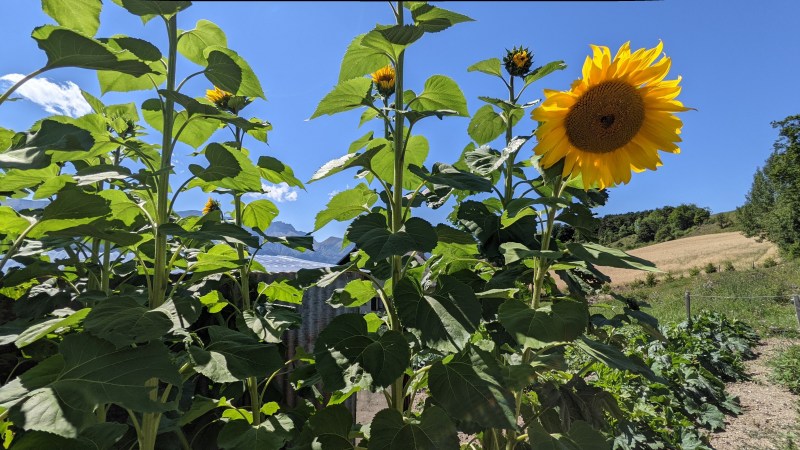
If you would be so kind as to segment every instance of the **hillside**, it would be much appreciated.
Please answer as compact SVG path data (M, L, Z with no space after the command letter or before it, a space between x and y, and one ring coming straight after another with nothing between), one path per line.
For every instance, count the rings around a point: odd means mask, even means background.
M693 268L701 269L710 262L716 266L722 266L729 260L738 270L762 264L766 259L778 259L778 249L774 244L767 242L758 242L752 238L748 238L738 232L723 232L687 237L634 249L627 252L633 255L651 261L662 271L671 273L675 276L689 273ZM602 272L610 276L614 285L626 284L645 277L645 272L633 270L603 267Z

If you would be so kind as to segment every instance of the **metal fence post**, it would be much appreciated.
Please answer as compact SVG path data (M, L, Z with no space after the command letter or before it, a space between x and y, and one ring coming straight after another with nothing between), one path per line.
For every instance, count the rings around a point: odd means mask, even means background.
M690 326L692 321L691 310L691 298L689 290L685 291L685 305L687 321L688 322ZM800 314L800 310L798 310L798 314Z
M796 315L798 320L798 324L800 327L800 295L793 295L792 297L792 301L795 307Z

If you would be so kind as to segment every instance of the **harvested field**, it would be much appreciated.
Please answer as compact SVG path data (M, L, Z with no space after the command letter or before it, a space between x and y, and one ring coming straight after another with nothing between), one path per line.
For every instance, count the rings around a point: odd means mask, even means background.
M727 261L731 261L736 269L752 268L753 264L760 265L769 258L778 259L778 249L774 244L767 242L758 242L754 239L746 237L741 232L726 232L678 239L628 251L632 255L651 261L663 272L669 272L675 275L688 274L692 268L701 269L709 263L719 267ZM610 276L614 285L622 285L645 277L645 272L634 270L603 267L601 271Z

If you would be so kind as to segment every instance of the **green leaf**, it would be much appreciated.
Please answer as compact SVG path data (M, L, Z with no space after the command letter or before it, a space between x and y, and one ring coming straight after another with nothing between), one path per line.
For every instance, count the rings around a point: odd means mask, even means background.
M385 181L391 183L394 177L394 168L395 156L394 143L383 138L379 138L371 141L367 149L380 148L371 159L370 166L376 176ZM429 145L428 141L424 136L418 135L407 137L404 160L407 168L410 165L422 166L428 155L429 151ZM408 171L404 173L403 188L413 190L417 188L422 181L419 177Z
M194 29L182 32L179 38L177 49L180 54L192 62L201 66L205 66L207 62L203 52L207 48L216 45L227 47L227 39L224 31L212 22L201 18L196 24Z
M246 61L234 51L219 45L208 47L202 52L208 63L204 72L206 77L214 86L238 96L266 98L264 94L259 80Z
M100 24L99 18L102 6L101 0L42 0L42 10L49 16L56 20L57 23L65 28L69 28L88 36L95 36Z
M108 201L101 196L86 193L82 191L69 189L60 191L55 200L50 203L44 208L41 219L28 235L33 238L37 238L52 232L57 231L91 222L100 216L104 216L111 212Z
M459 450L459 442L457 429L444 410L436 406L425 408L418 420L406 418L395 409L385 409L378 412L375 416L370 427L371 432L368 450L397 450L407 448L412 448L416 450Z
M266 199L259 199L247 204L242 211L242 225L264 232L269 227L273 220L279 213L278 208L270 201Z
M90 333L113 344L119 348L158 339L166 334L172 327L172 322L168 316L161 311L151 310L139 304L134 298L125 296L115 296L101 302L93 308L84 321L84 327Z
M174 405L151 400L148 395L151 388L144 386L148 379L157 378L174 385L181 385L181 377L166 348L160 344L152 343L145 345L115 349L112 344L84 333L66 336L59 346L59 354L51 357L0 388L0 407L10 408L10 419L22 429L45 431L69 438L75 438L79 431L96 422L93 411L98 404L114 403L137 412L157 412L171 409Z
M566 64L562 61L553 61L535 69L532 72L525 76L525 86L526 86L532 83L557 70L562 70L566 68Z
M58 317L38 323L29 327L18 336L14 342L17 348L22 348L33 343L55 331L61 329L65 332L71 328L75 328L75 326L80 324L91 310L91 308L83 308L83 309L73 312L64 317Z
M194 269L195 275L201 274L205 275L239 268L242 262L239 258L236 250L227 244L217 244L205 252L201 252L196 255L197 261L194 265Z
M410 351L408 343L400 332L390 330L381 335L368 332L367 323L360 314L344 314L335 317L327 327L320 333L315 345L316 363L326 388L331 391L348 389L352 385L367 387L387 387L403 374L410 361Z
M371 160L386 144L380 142L386 142L378 140L378 145L372 146L366 151L361 153L349 153L339 158L329 161L317 170L309 181L309 183L322 179L340 172L346 169L354 167L371 167ZM0 153L0 158L3 156Z
M469 72L477 71L502 78L501 65L500 59L496 58L492 58L485 60L481 61L470 66L467 70Z
M231 420L225 424L217 437L217 443L219 448L227 450L280 450L285 448L287 441L291 438L294 425L290 417L284 414L269 416L264 422L256 426L250 424L244 420Z
M370 105L370 100L369 95L372 84L371 80L366 78L354 78L339 83L319 103L315 111L310 118L311 119L324 115L331 115L361 106Z
M417 281L410 278L403 278L394 289L395 303L401 321L404 326L411 329L424 345L446 352L461 350L468 342L471 335L477 328L481 315L481 307L471 288L451 276L441 275L437 281L437 285L429 290L424 290Z
M119 423L105 422L92 425L81 431L76 439L68 439L45 431L30 431L14 438L13 442L15 450L34 450L47 449L70 450L111 450L127 431L129 426Z
M534 420L528 428L528 441L538 449L549 450L611 450L612 446L611 442L600 432L594 429L586 422L579 420L572 422L569 432L565 434L551 434L546 431L539 422Z
M577 258L595 265L631 269L635 269L652 272L660 272L653 263L637 257L628 254L624 251L603 246L599 244L591 243L568 243L566 245L569 252Z
M581 336L580 339L575 342L576 346L598 361L612 368L642 375L654 381L658 381L657 377L650 367L634 356L628 356L616 347Z
M410 171L424 180L430 182L437 186L445 186L460 190L479 192L490 192L492 189L492 184L490 180L470 173L461 171L449 165L442 163L435 163L430 174L415 166L408 167Z
M505 329L522 345L526 348L542 348L551 343L572 341L582 334L588 322L588 307L582 302L567 300L562 300L541 307L535 310L520 300L512 299L501 304L498 313L498 319Z
M308 426L313 442L308 448L316 448L328 450L353 450L356 448L353 444L350 437L351 431L353 427L353 418L352 413L343 405L337 404L326 407L318 411L308 419Z
M507 242L500 245L500 250L505 259L505 264L509 265L520 260L532 258L546 258L550 260L554 260L561 256L564 253L550 250L531 250L522 244L515 242Z
M278 184L282 182L286 183L290 186L296 186L305 189L303 183L295 177L292 169L277 159L269 156L260 156L257 164L260 169L261 175L264 178L273 183Z
M421 3L411 8L412 18L418 26L426 32L437 32L442 31L458 23L468 22L474 20L467 16L425 3Z
M483 105L473 116L468 127L468 134L477 144L482 145L494 140L505 132L506 128L506 121L501 115L497 113L491 105Z
M135 76L141 76L152 72L151 68L144 62L128 58L127 53L116 53L108 46L68 28L45 25L34 29L32 36L37 42L38 46L46 53L48 59L45 69L51 69L61 67L75 67L96 70L109 70L126 73Z
M31 134L23 134L24 138L15 143L10 149L0 154L0 168L7 169L44 169L51 165L52 159L51 153L55 151L66 152L74 152L84 156L95 144L95 140L90 132L71 123L64 123L51 119L46 119L41 122L39 129ZM4 184L4 189L8 181L7 179Z
M363 213L369 213L370 209L378 200L378 195L365 184L361 183L354 188L340 192L333 196L324 209L316 214L314 232L334 220L339 221L346 221L354 218Z
M173 138L180 132L178 140L196 148L200 147L219 128L219 121L195 117L190 118L186 111L174 112ZM162 104L160 100L156 99L148 99L142 103L141 108L143 117L146 123L158 131L163 133L163 121Z
M377 292L373 286L372 281L368 280L351 280L344 288L336 289L333 293L329 303L335 306L356 307L360 306L368 302L377 296Z
M282 280L280 281L276 281L264 286L263 290L259 285L259 295L265 295L269 301L280 301L295 304L302 304L303 291L290 284L288 280Z
M223 309L230 304L222 295L219 291L214 290L206 294L199 297L200 302L205 306L209 313L215 314L219 312Z
M199 178L190 183L189 187L199 186L207 192L217 188L223 188L238 192L262 192L262 187L259 169L252 162L246 154L232 147L216 143L210 143L202 152L210 164L206 169L193 164L189 166L190 171Z
M378 213L370 213L359 217L352 222L346 233L346 238L353 242L373 259L380 260L393 255L403 255L411 251L428 252L434 248L437 242L435 230L427 221L419 218L410 218L397 233L391 233L387 228L386 218Z
M204 348L193 346L189 348L189 354L194 365L193 369L217 383L230 383L240 381L252 376L264 376L272 373L283 366L283 361L275 345L260 343L255 336L238 332L221 326L209 326L208 331L211 343Z
M381 52L373 48L361 45L361 42L365 35L362 34L355 37L349 45L342 60L338 81L339 83L371 73L385 66L390 63L389 58Z
M414 42L424 35L424 30L420 27L413 25L405 24L407 25L396 25L385 28L381 28L376 31L382 35L389 43L402 46L407 46Z
M408 104L413 110L420 111L453 110L460 116L469 117L466 100L461 90L456 82L450 78L442 75L434 75L428 79L425 83L423 92Z
M247 310L243 311L243 319L246 327L256 335L261 340L270 343L278 344L282 342L281 338L284 332L292 328L298 327L302 320L301 316L296 312L287 308L267 304L266 311L263 315L251 310Z
M0 223L3 223L2 233L7 235L16 236L23 232L30 224L28 220L22 217L12 208L8 206L0 206Z
M180 11L184 10L192 5L190 1L164 1L142 0L111 0L115 3L123 7L132 14L140 16L145 23L154 17L160 15L168 18Z
M120 35L105 40L109 48L117 52L126 52L122 54L126 60L145 60L153 73L143 76L135 76L114 71L98 71L97 75L102 94L113 91L120 92L125 92L141 90L149 90L164 83L166 79L166 72L161 62L162 55L159 49L147 41Z
M475 347L470 346L445 363L441 360L434 363L429 371L429 387L432 397L453 418L469 424L475 424L481 428L513 428L517 426L517 419L514 396L503 384L502 373L497 363L490 354Z

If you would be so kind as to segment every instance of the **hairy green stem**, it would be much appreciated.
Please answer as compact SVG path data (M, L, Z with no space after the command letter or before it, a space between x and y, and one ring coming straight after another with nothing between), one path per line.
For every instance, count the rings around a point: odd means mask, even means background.
M403 175L405 167L404 123L405 117L400 112L404 107L403 86L404 50L399 53L395 67L395 107L394 146L395 152L392 200L391 229L392 233L398 233L403 225L402 203L403 195ZM404 412L404 396L403 376L401 375L392 385L391 395L393 408L402 413ZM392 257L392 288L394 289L400 281L402 276L402 258L399 254ZM389 305L390 323L390 329L400 331L401 327L395 309L393 300ZM399 0L397 4L397 12L396 16L398 26L403 27L404 18L403 1Z
M549 267L548 260L544 257L537 258L538 265L534 270L533 290L531 305L535 310L539 307L542 291L543 282ZM555 217L559 209L556 205L545 207L546 215L546 226L542 233L541 250L546 251L549 249ZM565 185L561 177L559 177L553 189L554 197L558 198L562 195Z
M506 161L505 188L504 198L502 200L505 207L512 200L514 191L513 184L513 171L515 155L511 154ZM507 119L505 138L507 148L513 137L513 116L509 111ZM514 103L514 76L511 76L510 82L508 86L509 92L509 102Z
M24 240L27 236L39 222L33 222L16 238L11 246L7 251L0 262L0 272L1 272L6 263L10 260L13 255L21 245Z

